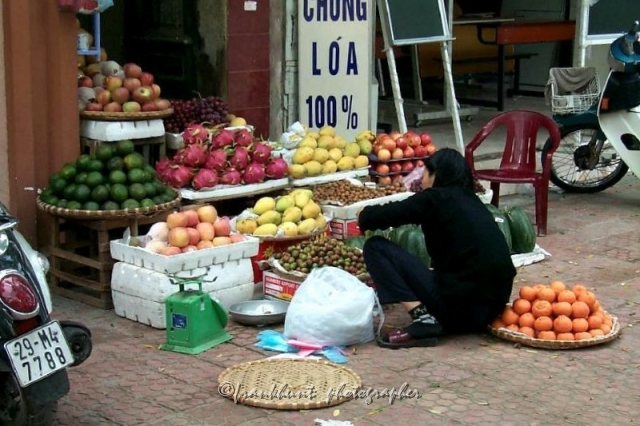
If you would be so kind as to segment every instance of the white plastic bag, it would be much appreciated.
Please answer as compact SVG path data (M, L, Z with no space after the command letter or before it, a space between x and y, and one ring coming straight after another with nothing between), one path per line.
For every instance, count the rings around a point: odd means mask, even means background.
M374 339L374 329L373 324L374 308L377 304L377 299L374 290L352 275L338 268L332 267L324 267L312 270L297 290L289 306L285 320L284 334L286 338L298 340L307 343L328 346L342 346L365 343ZM382 312L380 308L376 311Z

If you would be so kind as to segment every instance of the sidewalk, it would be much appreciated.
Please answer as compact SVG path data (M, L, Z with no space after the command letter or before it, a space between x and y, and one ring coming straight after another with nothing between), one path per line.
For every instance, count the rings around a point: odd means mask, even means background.
M86 363L70 372L71 393L59 403L58 421L60 425L313 425L316 418L352 421L356 425L535 425L636 424L640 419L640 180L629 175L619 184L603 193L591 195L550 194L548 235L537 242L553 256L540 263L519 269L513 293L522 285L558 279L570 284L581 282L593 289L605 308L619 317L623 328L621 338L605 346L578 350L554 351L520 348L489 335L457 337L443 340L437 347L392 351L379 348L373 343L356 348L349 356L348 366L362 377L363 386L378 390L401 387L404 383L420 392L422 398L397 401L375 400L368 406L363 400L354 400L332 408L301 412L272 411L237 405L217 394L217 376L226 367L275 355L253 348L258 330L230 323L228 330L235 339L195 357L157 350L164 341L164 332L118 317L111 311L103 311L59 297L54 298L55 317L82 320L92 328L95 338L94 354ZM520 204L533 214L532 196L503 197L503 204ZM408 317L395 308L388 322L400 326Z

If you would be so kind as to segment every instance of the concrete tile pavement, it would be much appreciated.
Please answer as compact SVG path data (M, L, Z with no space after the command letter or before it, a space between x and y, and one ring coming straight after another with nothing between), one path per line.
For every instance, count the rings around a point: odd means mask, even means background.
M593 289L605 308L619 317L623 327L621 338L604 346L570 351L549 351L515 346L489 335L446 337L437 347L390 351L368 343L351 351L347 365L362 377L364 387L380 390L406 384L420 392L422 398L397 400L392 405L387 399L373 399L369 406L362 400L354 400L332 408L299 412L274 411L238 405L218 395L216 378L224 368L246 361L261 359L272 354L253 347L258 330L231 323L228 328L235 340L197 356L190 356L157 350L158 345L164 342L164 332L118 317L111 311L103 311L55 296L55 317L85 321L95 334L94 354L84 365L70 371L72 392L59 404L58 425L313 425L316 418L352 421L356 425L392 425L406 423L436 425L535 425L634 424L640 421L640 228L640 181L631 175L616 186L600 194L582 195L550 193L549 233L537 242L553 255L542 262L519 269L513 294L523 285L560 279L568 283L581 282ZM533 215L532 197L519 195L502 198L503 203L522 205ZM409 317L395 306L387 315L389 325L401 325Z

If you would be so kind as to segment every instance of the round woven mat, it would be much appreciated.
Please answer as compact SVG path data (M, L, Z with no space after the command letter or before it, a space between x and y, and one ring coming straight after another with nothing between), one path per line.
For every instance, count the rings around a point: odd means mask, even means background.
M283 410L302 410L322 408L338 405L354 397L354 392L362 385L360 377L351 369L322 360L296 359L281 358L248 362L228 368L218 376L218 389L221 395L241 404L270 409Z
M166 110L147 112L115 112L93 111L80 111L80 117L84 119L99 121L134 121L145 120L160 119L168 117L172 115L174 111L172 107Z
M169 210L180 205L181 201L180 193L176 192L176 198L169 202L148 207L132 209L112 210L80 210L61 208L43 202L38 195L36 202L38 208L52 215L69 219L90 220L108 220L127 219L140 218Z
M499 338L526 346L544 349L561 350L583 348L607 343L617 338L621 331L620 324L617 317L613 316L613 325L610 332L606 335L602 336L597 336L590 339L580 340L574 341L538 339L530 337L521 333L512 331L505 328L496 329L490 326L488 328L490 333Z

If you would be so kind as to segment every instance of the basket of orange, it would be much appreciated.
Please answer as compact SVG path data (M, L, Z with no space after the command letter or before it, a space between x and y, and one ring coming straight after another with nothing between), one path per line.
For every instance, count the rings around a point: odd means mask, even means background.
M489 326L490 333L502 339L527 346L548 349L572 349L597 345L609 342L617 338L620 333L620 324L617 318L603 309L594 292L587 289L583 284L566 285L557 279L549 284L524 285L519 291L519 297L506 306L504 310Z

